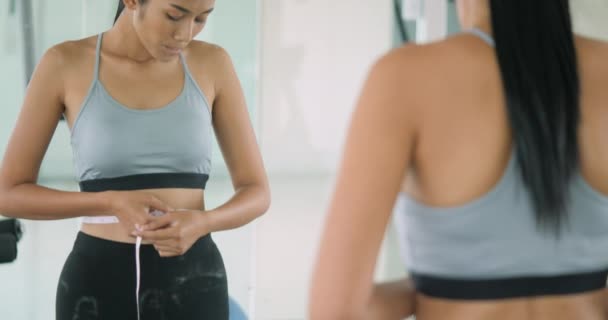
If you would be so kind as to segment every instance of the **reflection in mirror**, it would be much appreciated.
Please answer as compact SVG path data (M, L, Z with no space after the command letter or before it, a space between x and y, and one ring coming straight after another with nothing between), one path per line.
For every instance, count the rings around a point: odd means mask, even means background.
M461 31L458 20L455 4L453 1L445 1L447 5L445 9L436 7L440 1L432 0L397 0L403 4L402 10L412 9L414 12L402 12L401 15L407 24L407 31L415 35L409 39L421 43L441 39ZM571 0L570 4L575 33L596 39L608 41L608 2L599 0ZM405 255L412 257L406 253L407 249L399 247L399 235L396 231L396 227L399 222L395 222L388 230L382 247L378 270L381 279L399 279L407 276L408 261L403 259ZM440 21L429 29L437 31L433 34L418 32L418 28L427 26L430 21L439 17ZM396 36L395 46L401 46L401 39ZM405 205L401 203L397 208L402 210ZM582 262L573 257L573 263ZM400 221L403 229L403 221ZM399 22L395 25L399 26Z
M253 220L267 209L268 189L255 139L256 85L258 11L257 0L213 1L124 0L129 5L113 28L118 1L72 0L9 0L0 4L0 93L3 99L0 115L0 154L6 157L0 169L0 215L17 218L0 220L0 319L35 320L48 319L57 312L57 320L97 315L101 319L119 318L126 312L133 316L178 309L170 318L184 319L202 312L215 312L201 317L228 319L243 319L254 311ZM148 224L150 230L140 234L143 244L136 246L135 224ZM125 293L112 310L104 309L104 300L121 296L116 293ZM180 224L187 241L181 245L170 239L178 233ZM139 207L166 213L160 217L140 213ZM192 288L201 288L198 301L190 299ZM200 42L189 44L188 27ZM45 153L37 175L37 156ZM95 285L114 284L106 290L97 290ZM154 309L163 301L165 311ZM224 163L232 163L232 172ZM63 115L67 121L56 122ZM23 125L16 125L19 116Z

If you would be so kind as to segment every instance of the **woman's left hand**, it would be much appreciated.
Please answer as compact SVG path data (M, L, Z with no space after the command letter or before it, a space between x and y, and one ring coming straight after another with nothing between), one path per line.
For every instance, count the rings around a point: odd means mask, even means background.
M133 236L141 236L143 240L152 243L161 257L169 257L180 256L187 252L194 243L201 237L209 233L209 230L205 212L194 210L179 210L175 211L171 211L154 219L154 220L143 227L143 231L138 232L134 232Z

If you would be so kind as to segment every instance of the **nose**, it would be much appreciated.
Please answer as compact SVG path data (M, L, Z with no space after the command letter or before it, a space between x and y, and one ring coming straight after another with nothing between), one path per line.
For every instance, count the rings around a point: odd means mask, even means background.
M194 25L194 21L186 20L179 24L178 24L177 28L174 33L174 40L182 42L189 42L192 38Z

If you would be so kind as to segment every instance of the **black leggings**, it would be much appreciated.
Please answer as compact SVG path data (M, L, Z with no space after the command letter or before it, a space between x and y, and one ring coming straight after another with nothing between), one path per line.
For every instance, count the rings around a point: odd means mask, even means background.
M228 320L228 299L226 274L222 258L210 234L196 241L187 253L179 257L161 258L152 245L142 245L140 252L141 278L139 296L141 320L204 320ZM69 255L61 273L57 290L56 305L56 320L137 320L135 245L97 238L80 232L77 237L72 251Z

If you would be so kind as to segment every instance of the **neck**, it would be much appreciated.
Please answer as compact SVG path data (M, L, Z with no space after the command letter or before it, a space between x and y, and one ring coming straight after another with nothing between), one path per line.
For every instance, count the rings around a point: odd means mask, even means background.
M467 29L478 29L488 34L492 35L491 8L489 2L490 1L470 0L468 1L462 1L460 9L461 27L466 30Z
M115 54L121 56L138 63L147 63L156 60L144 46L136 32L133 23L132 13L125 9L111 29L105 33L104 40L104 44Z

